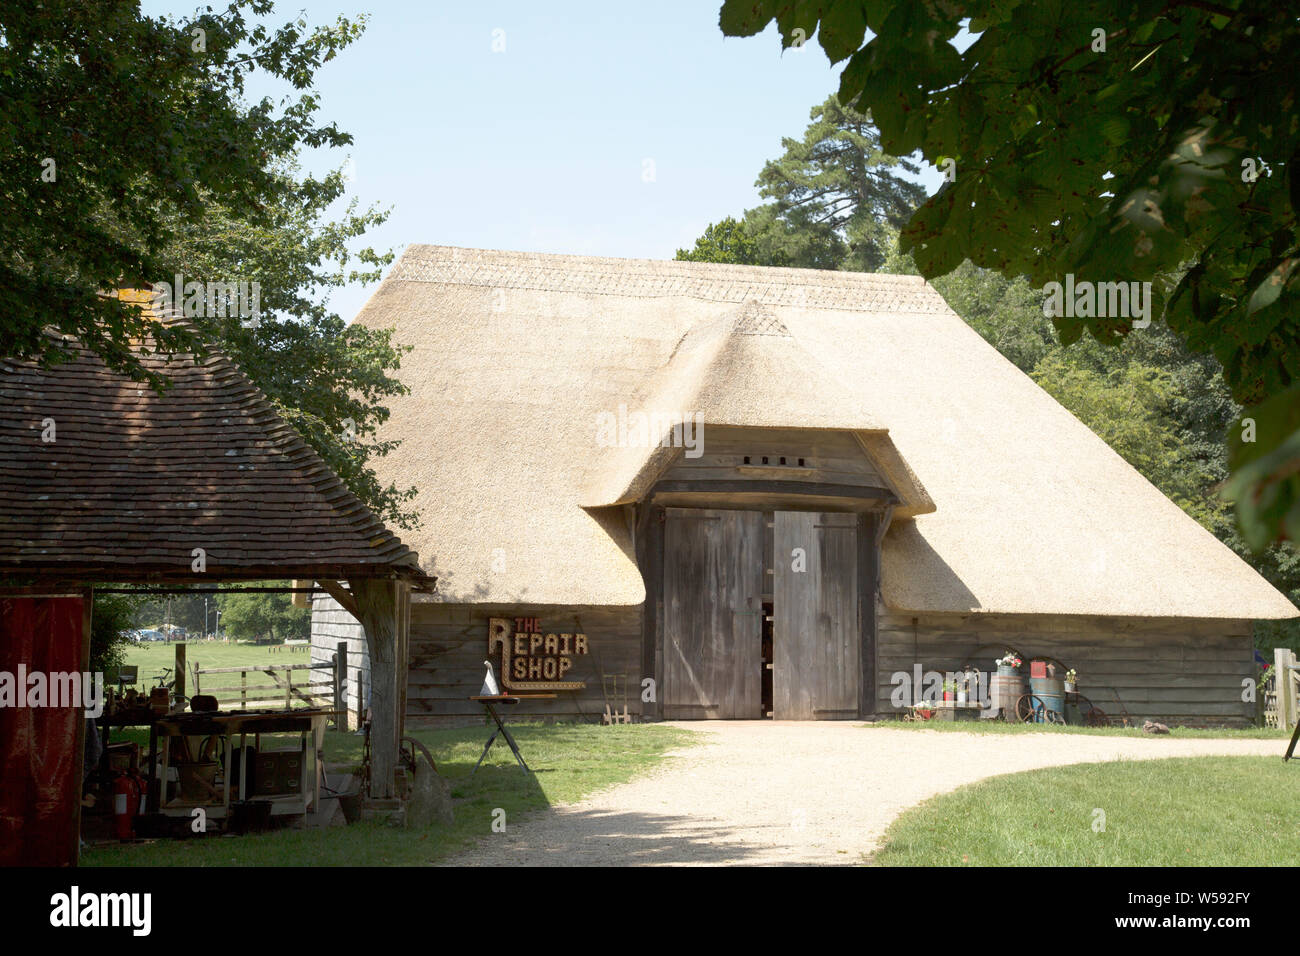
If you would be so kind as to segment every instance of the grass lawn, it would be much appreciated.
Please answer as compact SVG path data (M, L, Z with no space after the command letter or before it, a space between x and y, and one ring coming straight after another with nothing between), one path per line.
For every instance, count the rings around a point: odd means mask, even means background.
M510 728L535 775L530 778L518 767L508 747L499 739L474 778L469 775L489 734L487 727L410 732L430 748L440 772L451 784L456 820L451 826L436 825L425 829L395 829L367 822L339 828L282 831L237 837L214 836L94 848L82 854L83 866L420 865L434 862L470 847L478 840L490 836L494 809L505 809L507 829L518 822L521 815L553 804L573 802L601 788L626 781L664 759L669 750L692 743L692 732L650 724L603 726L587 724L519 725ZM327 763L353 765L360 761L362 738L353 734L328 732L325 746Z
M304 646L299 650L278 645L260 645L198 641L186 643L187 666L220 667L250 666L269 664L310 664L310 649ZM165 668L175 668L175 645L162 642L142 642L127 646L124 663L139 666L139 681L135 687L146 689L155 686L155 677ZM270 652L269 647L276 647L276 652Z
M1198 757L1085 764L1012 774L983 781L931 799L907 811L891 825L871 862L882 866L1300 866L1300 762L1285 763L1278 757ZM1093 832L1097 809L1104 811L1105 832Z
M1012 734L1035 733L1080 734L1103 736L1151 737L1141 729L1142 720L1138 719L1135 727L1093 727L1049 724L1009 723L999 720L986 720L955 722L923 721L904 721L900 719L880 721L863 726L869 728L881 728L980 734ZM1188 739L1198 738L1239 739L1290 739L1291 731L1274 728L1199 728L1170 726L1170 734L1158 736Z

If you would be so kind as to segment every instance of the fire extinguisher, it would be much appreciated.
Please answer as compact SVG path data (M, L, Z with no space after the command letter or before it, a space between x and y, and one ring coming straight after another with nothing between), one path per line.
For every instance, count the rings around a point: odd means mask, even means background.
M134 777L122 772L114 780L114 811L117 837L122 840L130 840L133 836L133 822L138 810L141 795L139 785Z
M144 816L146 813L146 805L148 790L148 782L142 773L137 769L132 768L131 775L135 783L138 798L137 801L137 816Z

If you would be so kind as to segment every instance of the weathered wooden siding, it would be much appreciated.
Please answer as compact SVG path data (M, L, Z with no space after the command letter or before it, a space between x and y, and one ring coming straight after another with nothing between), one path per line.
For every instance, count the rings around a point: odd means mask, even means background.
M350 727L356 727L355 716L359 709L357 671L363 671L362 680L368 684L370 664L368 646L363 628L355 619L328 595L316 595L312 604L311 635L311 663L323 663L331 661L340 641L347 641L347 665L345 691Z
M764 582L764 517L762 512L701 509L667 509L665 533L663 714L668 719L720 718L725 719L758 719L761 715L761 669L762 597Z
M626 675L629 713L640 714L641 649L641 605L625 607L586 607L463 605L414 603L411 615L407 715L407 727L468 725L483 722L482 705L467 699L481 690L488 650L488 618L537 617L545 631L583 633L589 637L590 653L574 657L574 666L564 679L586 682L584 690L558 692L556 700L525 701L508 709L502 716L598 721L605 707L601 675ZM492 656L494 669L500 674L500 653Z
M981 645L1007 643L1030 657L1048 655L1079 671L1079 691L1110 716L1120 712L1109 689L1113 687L1131 715L1138 718L1194 725L1245 725L1252 721L1256 705L1242 701L1242 680L1254 676L1251 624L1245 621L1116 618L1036 615L927 615L915 617L878 607L877 711L883 716L899 712L891 701L895 673L912 674L917 663L924 671L953 672ZM991 672L997 652L982 651L973 664L979 671Z
M685 449L661 476L661 480L710 481L727 481L746 478L781 478L830 484L869 486L885 485L860 442L850 432L783 429L762 429L707 425L703 428L700 457L686 458Z
M1254 718L1254 705L1241 701L1242 679L1253 677L1251 625L1244 621L1130 619L1126 618L952 614L914 617L878 607L875 710L883 716L898 713L891 700L894 673L912 674L915 664L940 673L956 669L981 645L1007 643L1029 655L1048 654L1081 671L1080 690L1107 713L1119 713L1107 688L1114 686L1133 718L1197 725L1246 725ZM521 704L510 712L517 716L596 720L605 708L599 673L627 673L629 709L640 715L641 607L562 608L530 606L483 607L418 603L412 606L408 726L478 724L482 710L466 698L480 687L487 650L487 618L537 616L545 628L581 631L591 639L592 653L576 659L573 677L588 684L583 691L561 694L557 700ZM348 712L357 709L356 670L369 673L368 651L360 626L330 598L320 597L313 602L312 661L327 661L341 639L348 641ZM986 651L973 662L981 671L992 671L992 656Z
M478 606L411 603L409 675L407 689L407 726L459 726L480 723L484 717L481 705L467 699L480 691L485 669L489 617L537 617L547 630L580 632L588 635L591 652L574 658L574 668L564 679L586 681L584 690L559 693L556 700L524 702L508 709L502 716L576 720L598 720L606 707L600 674L626 674L629 712L640 715L641 647L641 607ZM343 639L349 643L348 697L350 715L357 709L355 672L360 667L369 681L369 651L360 625L330 597L317 597L313 603L311 660L327 661ZM499 677L502 662L498 653L491 656Z

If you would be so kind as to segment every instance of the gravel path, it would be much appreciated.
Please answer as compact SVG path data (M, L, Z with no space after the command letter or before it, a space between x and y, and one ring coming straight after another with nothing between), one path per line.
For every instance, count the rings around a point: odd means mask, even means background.
M901 811L934 795L989 776L1063 764L1170 756L1239 755L1281 756L1285 741L1142 738L1047 734L987 735L864 727L851 722L718 721L670 724L701 733L705 740L677 751L650 773L591 796L579 803L552 808L508 824L506 832L485 839L476 850L447 861L447 865L600 865L852 864L875 849L884 830Z

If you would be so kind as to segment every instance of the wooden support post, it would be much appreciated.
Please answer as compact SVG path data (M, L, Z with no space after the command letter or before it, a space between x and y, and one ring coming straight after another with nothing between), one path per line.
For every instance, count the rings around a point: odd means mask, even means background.
M635 539L638 564L642 570L645 599L642 609L642 636L640 675L635 685L638 701L643 693L641 682L647 678L653 680L655 692L653 700L640 702L641 719L657 720L661 714L662 672L659 646L662 628L663 558L663 508L643 503L638 509Z
M1284 730L1290 730L1300 719L1300 703L1297 699L1295 673L1292 669L1296 662L1295 654L1287 648L1274 648L1274 677L1277 699L1279 727Z
M175 666L174 675L175 683L173 695L178 700L186 697L186 645L183 641L175 645Z
M402 690L397 684L402 668L397 655L405 650L402 624L403 614L397 598L404 591L397 581L377 579L355 579L350 581L352 598L357 608L357 616L367 635L371 665L370 670L371 754L370 799L386 800L394 798Z
M876 691L876 633L875 610L878 578L877 567L877 533L881 515L867 512L858 514L857 527L857 630L856 639L859 645L858 704L858 717L873 717L877 709Z
M410 585L401 580L395 582L394 599L396 604L397 642L397 682L398 698L397 721L397 738L399 742L405 734L405 722L407 707L408 678L410 654L409 630L410 616Z
M356 703L356 726L359 731L364 723L364 713L365 709L364 698L364 672L362 668L357 668L355 672Z

